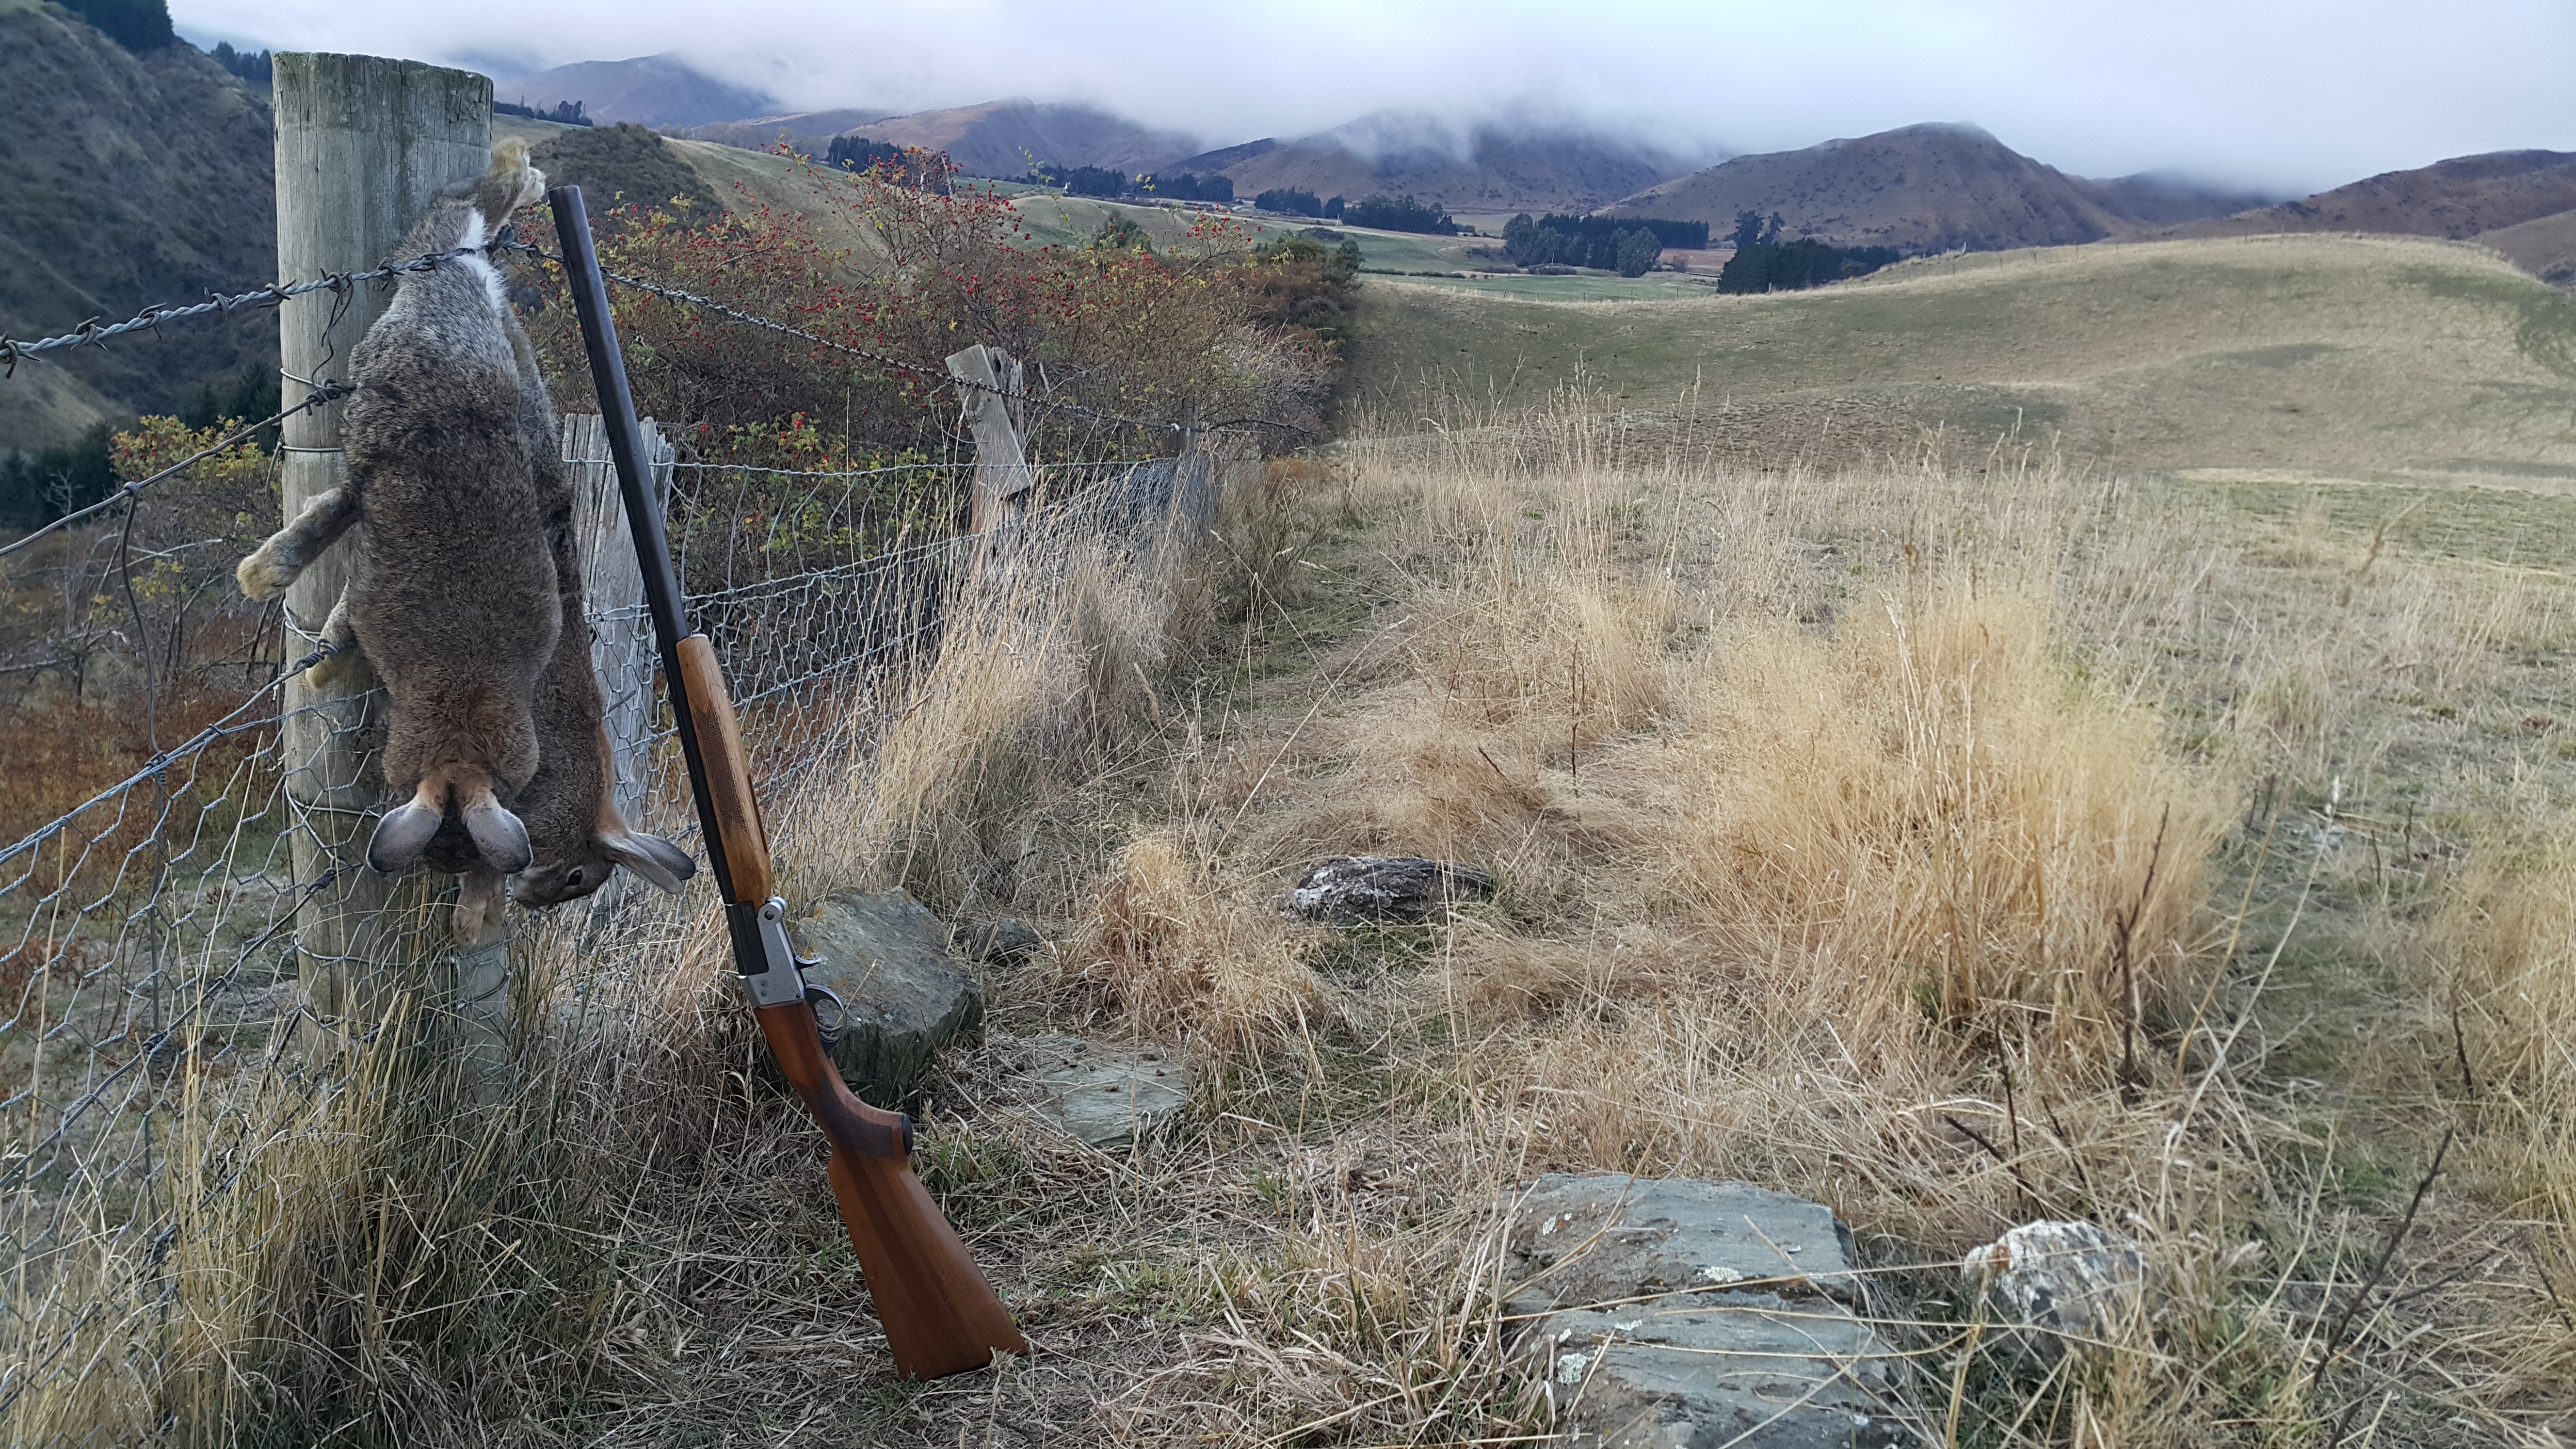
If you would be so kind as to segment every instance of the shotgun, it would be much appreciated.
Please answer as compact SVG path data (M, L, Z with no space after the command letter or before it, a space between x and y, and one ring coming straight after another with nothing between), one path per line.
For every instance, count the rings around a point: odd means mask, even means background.
M736 719L711 642L688 628L658 499L645 480L637 420L579 187L555 187L548 196L662 656L663 672L713 875L723 898L731 947L757 1022L779 1068L831 1142L828 1176L899 1372L910 1379L936 1378L988 1366L995 1352L1029 1352L1008 1311L908 1163L913 1127L907 1116L872 1107L855 1098L825 1053L809 994L785 931L785 902L773 892L770 852Z

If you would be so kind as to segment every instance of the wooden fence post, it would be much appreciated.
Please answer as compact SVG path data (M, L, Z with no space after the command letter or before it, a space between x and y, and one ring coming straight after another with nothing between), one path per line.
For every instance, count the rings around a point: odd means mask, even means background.
M951 375L959 381L958 388L976 445L976 480L970 517L970 531L980 536L1016 517L1022 496L1035 484L1009 402L1022 392L1022 366L999 349L979 344L951 355L945 360Z
M437 189L481 172L489 161L491 85L485 76L408 61L336 54L282 53L273 58L278 274L287 280L368 269L391 259ZM367 680L316 688L300 675L285 685L280 750L297 818L290 848L298 885L327 881L297 912L296 944L309 996L324 1014L372 1019L385 1010L401 982L387 968L425 928L426 885L404 890L365 867L364 853L382 786L373 755L382 738L382 697ZM278 309L285 394L291 401L313 382L348 379L350 353L390 300L390 288L364 287L303 295ZM283 515L291 521L310 499L344 482L340 404L287 419L279 474ZM334 549L310 566L287 592L285 654L290 661L307 654L349 575L346 550Z
M594 413L567 415L563 421L564 454L574 489L574 529L582 570L585 612L594 625L593 662L604 701L603 723L612 753L612 797L631 824L642 825L647 792L647 745L653 717L652 684L659 657L645 603L643 583L601 417ZM655 488L667 501L676 451L649 418L640 425Z

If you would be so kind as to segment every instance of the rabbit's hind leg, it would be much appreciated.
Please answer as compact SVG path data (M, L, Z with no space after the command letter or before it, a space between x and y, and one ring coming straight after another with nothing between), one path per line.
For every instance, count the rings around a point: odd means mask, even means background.
M317 688L340 683L359 684L371 672L365 655L360 651L350 613L349 591L344 587L318 637L318 642L329 651L306 671L309 682Z
M484 866L476 866L462 876L451 920L453 934L459 943L468 946L483 946L499 938L503 928L504 879L498 872Z
M345 486L325 491L313 498L292 522L266 540L236 568L236 578L246 597L263 601L280 593L360 518L356 494Z

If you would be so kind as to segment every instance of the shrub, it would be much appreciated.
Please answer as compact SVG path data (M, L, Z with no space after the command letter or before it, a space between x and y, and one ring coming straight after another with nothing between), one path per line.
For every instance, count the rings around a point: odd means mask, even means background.
M0 458L0 524L28 530L102 498L119 483L110 458L111 425L101 421L72 442L27 452L12 452Z
M825 246L808 216L778 209L693 216L661 205L621 207L599 241L608 268L661 281L873 354L919 362L922 372L784 338L652 295L612 289L637 401L699 458L810 468L859 466L888 456L946 456L956 402L939 360L973 342L997 344L1028 364L1053 398L1106 413L1163 420L1251 415L1304 426L1323 395L1329 351L1257 316L1257 269L1237 227L1208 217L1159 252L1131 246L1031 247L1017 211L1001 196L892 184L878 170L814 176L820 199L855 213L853 230L876 243L852 252ZM1133 433L1059 410L1031 409L1034 449L1055 457L1125 455L1167 447L1168 432ZM568 409L587 405L588 376L570 307L545 306L529 322Z
M1291 235L1254 252L1249 285L1250 313L1255 319L1309 337L1326 348L1337 348L1344 335L1354 305L1361 254L1357 242L1346 239L1333 249L1307 236Z

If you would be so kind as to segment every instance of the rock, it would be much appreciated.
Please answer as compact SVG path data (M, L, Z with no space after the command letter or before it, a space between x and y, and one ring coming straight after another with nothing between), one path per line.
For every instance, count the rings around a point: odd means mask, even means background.
M954 939L958 949L972 961L1017 963L1043 956L1049 950L1046 938L1033 928L1016 918L1001 918L994 921L963 926L955 932Z
M1329 858L1312 869L1291 892L1287 903L1288 913L1308 919L1344 925L1365 921L1417 923L1459 899L1491 897L1495 882L1490 874L1474 867L1413 857L1348 856Z
M2089 1351L2118 1332L2139 1311L2144 1285L2144 1258L2136 1242L2087 1222L2042 1220L2010 1229L2000 1240L1967 1253L1961 1269L1971 1287L1984 1294L2008 1320L2035 1331L2012 1335L2019 1346L2042 1361L2052 1361L2070 1341Z
M995 1039L992 1052L1003 1074L1007 1093L1042 1119L1095 1148L1118 1149L1151 1134L1175 1118L1186 1103L1188 1076L1185 1065L1170 1053L1153 1047L1129 1050L1073 1036L1051 1035Z
M806 982L830 990L844 1005L836 1023L828 1003L816 1008L830 1040L828 1050L854 1091L873 1104L892 1107L918 1088L944 1047L980 1027L984 1006L982 989L967 966L947 952L947 932L936 917L902 891L882 893L854 892L822 900L807 914L789 921L790 939L805 967Z
M1552 1355L1553 1392L1580 1432L1575 1442L1604 1449L1817 1449L1910 1444L1913 1438L1889 1414L1895 1403L1893 1352L1851 1309L1860 1297L1847 1233L1822 1205L1741 1183L1549 1175L1519 1195L1505 1247L1511 1311L1537 1319L1523 1349Z

